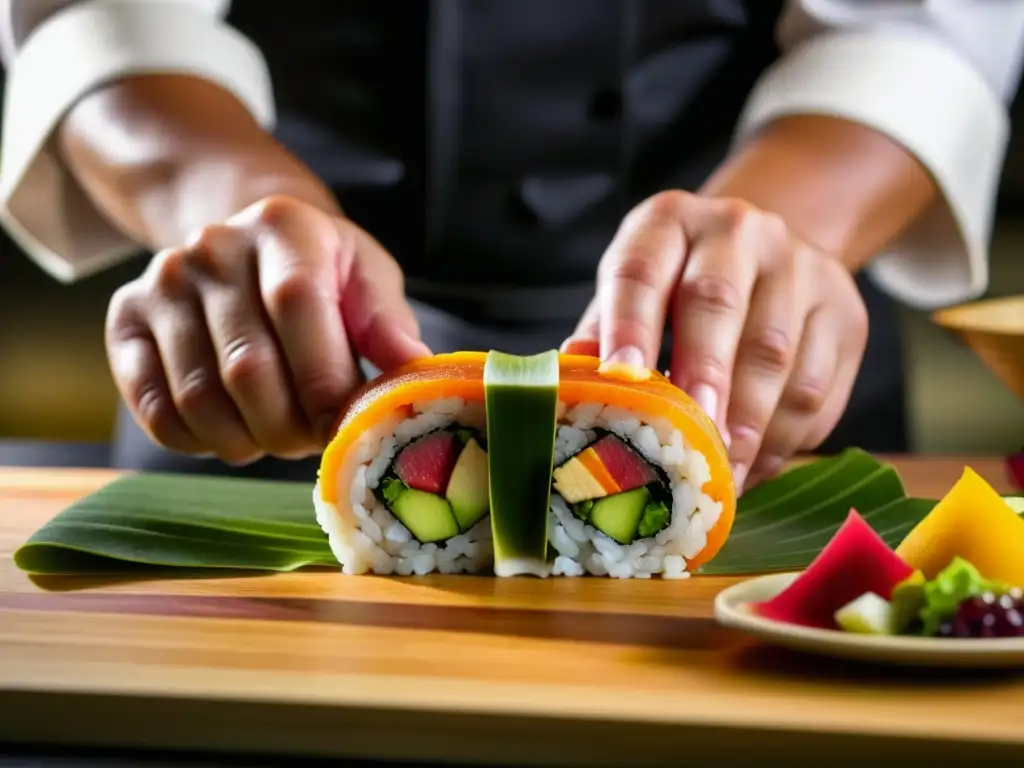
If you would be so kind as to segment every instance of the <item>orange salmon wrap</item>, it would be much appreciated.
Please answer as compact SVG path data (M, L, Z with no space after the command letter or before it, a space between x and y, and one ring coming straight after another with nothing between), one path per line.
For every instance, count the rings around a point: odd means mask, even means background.
M691 398L656 371L604 370L596 357L560 355L559 397L548 527L551 575L684 578L717 555L732 529L737 496L726 450L716 427ZM345 573L409 574L446 573L490 573L493 553L487 495L486 428L484 373L487 353L459 352L419 360L365 384L341 413L335 435L323 455L314 494L315 512ZM653 491L644 502L643 483Z

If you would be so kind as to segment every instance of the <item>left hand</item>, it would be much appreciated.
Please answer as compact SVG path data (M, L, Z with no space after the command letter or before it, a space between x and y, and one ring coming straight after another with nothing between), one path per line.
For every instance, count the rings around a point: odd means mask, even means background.
M779 472L792 455L818 447L837 424L847 404L867 342L868 316L853 277L839 260L800 240L780 217L737 199L711 198L669 190L644 201L628 214L599 264L596 295L563 350L654 368L667 323L673 331L670 379L690 394L717 424L729 449L737 488L741 491Z

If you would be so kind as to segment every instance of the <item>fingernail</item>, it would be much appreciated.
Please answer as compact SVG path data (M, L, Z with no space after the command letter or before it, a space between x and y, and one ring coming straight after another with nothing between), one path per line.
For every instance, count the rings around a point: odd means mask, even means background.
M699 406L711 419L717 423L718 399L717 393L711 386L704 384L695 386L692 396Z
M773 455L762 458L759 474L766 478L772 477L780 472L784 466L785 461L782 457Z
M731 465L734 478L734 486L742 493L747 476L748 468L742 465L736 464Z
M411 350L416 350L410 353L410 356L416 359L424 358L432 356L432 352L423 340L417 336L406 332L401 333L405 338Z
M645 367L645 358L643 352L637 346L628 345L614 350L608 357L606 362L623 364L628 366L639 367Z

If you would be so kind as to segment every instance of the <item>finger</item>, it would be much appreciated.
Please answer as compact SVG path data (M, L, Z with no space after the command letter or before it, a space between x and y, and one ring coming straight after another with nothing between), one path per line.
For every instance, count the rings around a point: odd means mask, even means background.
M195 284L213 354L214 370L225 392L229 395L249 434L262 451L283 458L299 458L317 451L310 424L299 405L272 326L265 316L256 271L257 260L251 249L256 245L240 228L210 227L199 241L185 253L185 262Z
M836 379L840 345L841 345L839 325L824 307L817 307L809 313L805 322L795 362L777 408L762 438L759 455L752 465L747 482L748 488L778 473L789 459L801 449L813 426L825 416L822 412Z
M148 275L151 280L148 312L151 329L163 363L170 393L178 412L183 420L207 449L229 464L244 464L259 458L260 452L236 407L221 384L215 353L211 344L199 298L189 278L185 264L186 251L176 250L160 254L153 260Z
M627 216L600 262L598 273L598 295L600 355L604 360L651 367L656 366L672 289L678 279L684 260L687 244L682 222L685 197L680 193L666 193L652 198Z
M190 454L203 453L206 448L179 415L168 387L158 349L138 308L126 294L119 293L112 299L106 322L105 344L113 378L121 396L137 424L156 443L170 450Z
M333 221L325 215L314 215L294 202L272 198L246 210L237 218L249 224L258 248L256 287L287 369L284 376L300 410L299 422L307 423L317 445L325 445L344 399L356 380L356 368L341 316L338 277L338 240ZM262 347L260 353L270 356Z
M742 486L738 486L737 490L740 495L752 489L761 483L773 478L780 473L787 463L779 456L766 456L757 460L744 480Z
M724 417L730 396L733 365L757 272L759 258L757 251L741 247L732 238L719 234L711 234L693 244L673 304L673 339L670 371L673 383L687 391L718 426L725 440L729 440Z
M563 342L560 351L565 354L600 356L599 327L599 306L595 296L588 304L571 336Z
M764 275L755 286L746 323L741 338L735 365L727 422L730 439L730 455L737 484L741 486L760 450L763 437L779 404L794 363L806 311L798 271L790 260L786 265Z
M342 237L347 246L342 249L341 272L341 309L345 324L358 353L379 369L386 372L412 361L430 355L432 351L421 341L419 323L405 295L404 280L401 270L394 260L374 238L356 227L342 223L343 230Z
M818 418L813 421L799 448L802 452L817 449L835 428L846 409L850 397L862 362L867 333L867 316L862 304L858 303L840 315L841 311L837 306L830 308L830 314L837 318L833 321L842 329L840 336L841 341L838 347L836 373L826 398L820 409Z

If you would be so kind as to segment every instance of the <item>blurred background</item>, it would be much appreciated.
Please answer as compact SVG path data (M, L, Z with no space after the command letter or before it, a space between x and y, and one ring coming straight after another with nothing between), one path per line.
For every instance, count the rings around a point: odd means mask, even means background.
M70 286L61 285L36 267L6 235L0 234L0 450L0 463L26 463L54 461L80 465L104 463L103 445L111 432L117 396L106 365L103 342L104 315L110 295L121 284L137 275L144 266L142 259ZM1004 454L1019 449L1024 442L1024 403L1016 400L957 339L932 325L927 314L904 309L903 316L913 450L925 453L971 453ZM990 297L1024 292L1024 99L1019 95L1013 107L1014 138L1005 167L992 252ZM84 444L67 446L57 458L51 453L25 453L25 442L42 440Z

